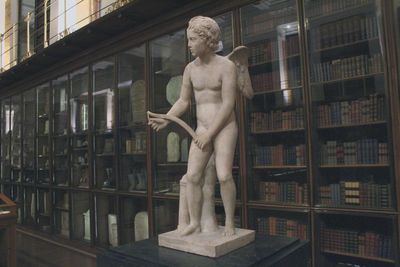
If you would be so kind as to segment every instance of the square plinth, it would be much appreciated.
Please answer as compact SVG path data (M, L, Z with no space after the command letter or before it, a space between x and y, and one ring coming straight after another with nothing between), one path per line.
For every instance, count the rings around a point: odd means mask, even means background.
M255 240L255 231L251 230L237 228L235 229L236 233L232 236L223 236L224 227L219 226L219 230L211 233L196 233L186 236L181 236L176 230L158 235L159 246L170 248L182 251L210 257L219 257L244 246Z

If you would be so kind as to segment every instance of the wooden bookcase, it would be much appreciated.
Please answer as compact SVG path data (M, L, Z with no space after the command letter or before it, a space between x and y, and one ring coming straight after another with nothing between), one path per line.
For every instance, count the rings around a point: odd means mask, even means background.
M377 10L388 12L390 6L383 1L365 0L275 0L271 1L238 1L212 10L206 7L198 12L214 17L221 27L222 48L219 54L227 55L234 46L244 45L249 48L249 70L256 96L248 101L238 94L236 109L240 135L234 161L233 173L237 189L236 224L265 234L292 236L312 241L312 266L399 266L399 226L397 162L394 151L397 125L393 119L395 89L391 86L397 79L388 70L390 65L397 62L387 50L390 40L385 34L390 27ZM137 42L135 36L128 38L129 47L118 42L106 53L94 53L88 58L37 83L27 84L25 89L0 98L1 122L1 190L18 204L18 223L22 227L58 237L60 241L83 247L110 247L140 240L175 228L177 223L179 192L179 181L185 173L190 138L182 129L172 124L156 135L146 124L146 110L165 114L177 99L184 67L191 59L186 43L186 17L171 26L153 28L144 42ZM215 189L217 219L223 223L223 207L218 184ZM195 128L195 104L182 118Z

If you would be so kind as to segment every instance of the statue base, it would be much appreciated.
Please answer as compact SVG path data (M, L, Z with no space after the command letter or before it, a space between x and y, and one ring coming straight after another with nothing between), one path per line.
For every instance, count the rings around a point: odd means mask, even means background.
M248 244L255 240L255 231L251 230L237 228L235 229L236 233L232 236L223 236L224 227L220 226L217 231L208 233L196 233L186 236L181 236L176 230L161 234L158 237L158 242L159 246L170 248L199 255L211 257L219 257Z

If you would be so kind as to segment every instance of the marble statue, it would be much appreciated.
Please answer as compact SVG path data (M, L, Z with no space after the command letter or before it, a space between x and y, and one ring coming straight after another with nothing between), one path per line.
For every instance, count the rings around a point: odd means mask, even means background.
M167 114L157 114L148 112L148 123L154 130L158 131L164 128L172 121L177 123L190 133L193 139L189 150L187 171L181 181L179 208L179 222L177 230L181 236L187 236L202 232L212 232L217 230L214 206L214 188L217 176L221 187L221 195L226 216L223 236L235 236L234 216L236 196L236 188L232 175L233 159L237 141L238 129L235 114L235 102L238 88L246 97L251 98L253 94L247 67L247 48L239 47L226 57L215 54L219 44L220 29L218 25L212 18L198 16L191 19L187 30L188 46L195 59L187 65L184 71L180 95ZM188 110L193 95L196 105L197 129L194 131L179 118Z

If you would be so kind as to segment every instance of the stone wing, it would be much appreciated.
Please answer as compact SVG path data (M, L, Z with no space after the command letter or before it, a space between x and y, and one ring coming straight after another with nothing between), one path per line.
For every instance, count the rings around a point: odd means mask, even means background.
M244 46L240 46L235 48L234 48L232 52L228 55L226 57L235 63L237 71L237 85L239 89L246 98L250 99L252 98L254 94L252 86L248 69L248 48Z

